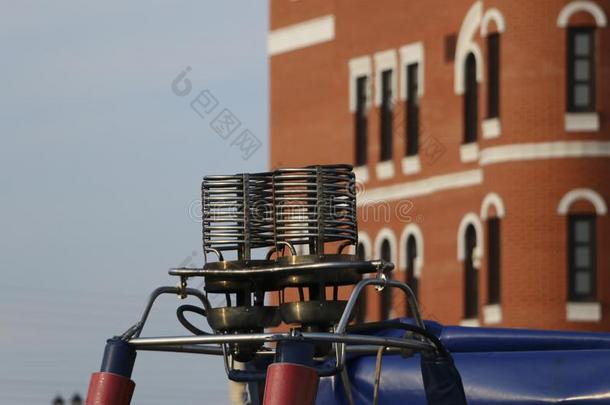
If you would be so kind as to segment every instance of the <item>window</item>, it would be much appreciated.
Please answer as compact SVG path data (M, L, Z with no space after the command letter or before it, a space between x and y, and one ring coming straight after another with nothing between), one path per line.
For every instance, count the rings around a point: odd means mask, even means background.
M406 257L406 274L407 278L406 282L413 292L417 300L418 298L418 293L419 281L415 274L415 262L418 254L417 249L417 244L414 236L410 235L407 240L406 250L407 248ZM407 316L411 316L412 314L407 301L406 308L406 312Z
M406 67L406 104L405 108L407 125L406 126L406 136L407 140L406 145L406 155L409 156L417 155L419 148L419 97L418 86L419 64L411 64Z
M568 297L570 301L595 301L596 297L596 216L592 214L588 215L568 215Z
M392 160L392 129L393 125L392 96L392 80L393 70L386 70L382 72L381 79L381 102L380 111L381 115L380 120L381 146L381 152L380 161Z
M465 63L464 82L465 86L464 101L464 135L463 144L472 143L477 141L478 133L478 85L476 75L476 60L474 55L471 52L466 58Z
M478 282L477 271L474 262L474 253L477 243L477 239L476 230L472 224L467 226L464 238L465 238L464 249L464 312L464 319L471 319L478 318Z
M500 304L500 251L501 247L500 240L500 218L495 217L487 219L487 233L488 263L488 304Z
M366 288L361 291L359 298L358 296L357 304L356 323L364 323L366 319L367 307L367 299ZM362 261L366 259L366 253L364 244L360 242L357 246L356 251L356 255L358 259Z
M595 57L594 28L590 27L572 27L568 29L567 94L567 107L569 112L593 112L596 110L595 95Z
M393 303L392 302L392 288L384 288L381 295L380 316L380 320L386 320L390 318ZM381 245L381 258L383 261L392 262L392 255L390 242L386 238ZM387 275L391 279L391 273Z
M355 142L356 146L355 157L356 166L361 166L367 164L367 129L368 125L367 112L367 90L368 80L366 76L356 78L356 108L354 117L355 119Z
M500 33L489 34L487 38L488 58L487 69L488 67L488 88L487 111L487 118L499 118L500 88Z

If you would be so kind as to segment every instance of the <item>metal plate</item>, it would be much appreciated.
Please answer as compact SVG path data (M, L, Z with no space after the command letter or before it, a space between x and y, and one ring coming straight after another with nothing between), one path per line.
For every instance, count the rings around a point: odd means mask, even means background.
M282 321L288 324L332 325L337 323L343 314L347 301L299 301L297 302L284 303L280 305L279 313L280 312Z
M207 314L207 318L210 325L215 331L242 331L261 330L265 328L278 326L280 322L279 312L277 307L267 306L245 306L243 307L223 307L210 309Z
M260 268L273 265L274 263L273 261L265 260L236 260L232 261L221 261L206 263L203 270L228 270L249 269L253 269Z
M362 279L362 275L358 271L350 269L338 269L340 270L318 271L313 273L301 272L301 274L295 274L278 277L275 283L282 288L289 287L296 287L317 285L330 286L336 286L353 285L358 283Z

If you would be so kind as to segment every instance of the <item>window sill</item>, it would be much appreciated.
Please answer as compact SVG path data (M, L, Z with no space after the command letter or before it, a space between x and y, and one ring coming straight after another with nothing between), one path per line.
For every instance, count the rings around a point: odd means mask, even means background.
M394 163L391 159L386 161L378 162L376 165L376 177L380 180L388 179L394 177L395 173L394 168Z
M502 309L500 304L491 304L483 307L483 316L485 324L497 324L502 322Z
M460 158L462 162L470 162L477 161L479 157L479 150L478 145L475 141L471 143L463 144L460 147Z
M369 176L368 167L365 165L361 166L354 167L353 172L354 170L355 178L356 182L361 183L365 183L369 181Z
M472 318L468 319L464 319L461 321L460 322L460 326L469 327L479 327L480 325L479 320L476 318Z
M595 132L599 131L600 127L599 114L596 112L581 112L571 113L569 112L565 114L565 130L568 132Z
M568 321L579 322L597 322L601 321L602 315L601 304L598 302L568 302L566 308L566 316Z
M484 139L489 139L498 138L501 134L501 122L499 118L490 118L482 121L482 135Z
M417 173L421 171L421 165L419 156L415 155L413 156L408 156L403 158L402 161L402 172L407 175L409 174L413 174Z

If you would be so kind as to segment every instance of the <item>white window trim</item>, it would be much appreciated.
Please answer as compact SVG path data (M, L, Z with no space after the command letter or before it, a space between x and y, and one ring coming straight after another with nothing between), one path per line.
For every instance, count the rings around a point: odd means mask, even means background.
M479 327L480 325L478 318L470 318L468 319L462 319L459 324L464 327Z
M390 179L395 176L394 164L393 160L387 160L376 163L376 177L380 180Z
M492 8L487 10L484 14L482 18L480 32L481 37L486 37L489 33L488 26L489 28L489 23L493 21L495 23L498 33L504 33L506 28L505 19L502 13L496 8Z
M497 324L502 322L503 316L502 312L502 308L500 304L490 304L483 307L483 319L485 324Z
M327 15L287 26L271 31L268 36L267 43L268 55L273 56L334 40L335 36L335 19L334 15Z
M417 254L414 263L414 277L420 280L424 263L424 238L420 227L414 223L409 223L403 230L400 237L399 268L402 271L406 271L407 261L407 243L410 236L414 237L416 242Z
M580 0L578 1L573 1L564 6L559 15L557 21L557 26L560 28L565 28L569 25L569 21L572 15L578 12L583 11L590 13L594 18L598 27L607 27L607 18L605 12L598 4L593 1L588 1Z
M457 189L479 185L483 183L483 171L480 169L472 169L443 175L431 176L418 180L398 183L386 186L365 189L361 194L358 194L357 205L359 207L375 204L383 203L395 200L412 198L430 195L448 190Z
M372 62L370 56L362 56L348 60L349 76L349 104L350 112L355 112L356 108L357 100L356 82L359 77L367 77L367 96L366 109L368 110L371 106L371 96L372 82L371 78L372 74Z
M464 82L464 63L466 58L469 53L473 53L476 60L476 78L479 83L483 81L483 63L481 50L474 40L475 33L479 30L483 12L483 6L482 1L476 1L471 7L467 13L462 23L456 45L454 65L454 90L455 94L460 95L464 94L465 89Z
M392 89L392 106L396 100L397 94L397 78L396 71L397 63L396 52L393 48L389 50L383 51L374 54L375 82L375 92L374 103L377 107L381 105L381 92L382 88L381 83L382 75L383 71L392 70L392 79L391 83Z
M363 244L365 251L365 260L370 260L373 256L373 246L370 238L366 232L359 232L358 235L358 242Z
M602 318L602 310L600 302L568 302L566 306L566 320L574 322L600 322Z
M485 196L481 205L480 218L483 220L487 220L489 216L488 217L489 208L494 205L495 209L497 218L504 218L506 212L504 203L501 197L497 193L491 192L493 193L489 193Z
M420 159L418 155L410 156L403 157L401 162L403 175L404 174L406 175L418 173L421 171L421 164Z
M610 141L558 141L554 142L525 143L517 144L511 144L484 148L481 152L480 165L485 165L496 164L508 162L565 158L587 158L610 157Z
M479 148L477 142L473 142L469 143L460 145L460 160L463 162L471 162L479 160Z
M391 251L391 260L393 264L397 263L397 242L396 237L394 233L391 229L386 227L381 229L378 233L375 239L375 244L374 257L381 258L381 248L382 242L386 239L388 240L390 245Z
M476 269L480 269L480 263L483 256L484 248L483 228L479 217L474 212L470 212L465 214L460 223L457 236L457 258L460 262L464 261L465 233L468 226L473 224L476 234L477 244L473 252L473 264Z
M608 211L607 204L602 196L594 190L586 188L577 188L579 189L574 189L564 195L561 199L556 212L560 215L567 215L569 212L570 206L575 202L579 200L585 200L590 202L595 208L597 215L606 215Z
M355 179L357 183L365 183L369 181L369 174L368 167L364 165L362 166L354 167L353 171L355 175Z
M492 139L500 137L501 133L501 120L497 116L493 118L488 118L482 121L481 125L482 129L482 137L485 139Z
M418 97L422 97L424 94L424 49L423 42L416 42L402 46L399 50L400 60L400 72L399 72L401 87L400 85L399 96L401 101L407 100L408 95L406 90L408 86L408 80L406 72L407 66L414 64L418 64Z
M564 118L565 131L570 132L596 132L600 130L600 123L599 114L596 112L566 112Z

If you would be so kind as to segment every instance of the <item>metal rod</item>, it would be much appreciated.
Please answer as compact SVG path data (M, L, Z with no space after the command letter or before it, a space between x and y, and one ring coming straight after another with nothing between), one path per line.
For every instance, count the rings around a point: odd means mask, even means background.
M240 343L267 342L276 342L296 339L288 333L255 333L253 334L217 335L195 336L157 337L135 338L128 341L137 348L156 346L164 346L202 344L217 344ZM303 332L298 340L314 342L327 342L383 346L427 351L435 349L434 345L419 340L365 335L342 335L334 333L320 332Z
M179 295L184 294L188 296L195 296L200 300L207 314L211 306L208 300L203 293L198 290L191 288L187 288L183 289L178 287L159 287L151 293L146 306L137 325L138 325L134 332L133 337L138 338L147 320L154 303L159 296L163 294L174 294Z

